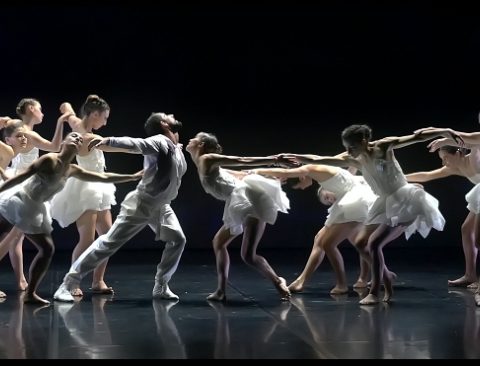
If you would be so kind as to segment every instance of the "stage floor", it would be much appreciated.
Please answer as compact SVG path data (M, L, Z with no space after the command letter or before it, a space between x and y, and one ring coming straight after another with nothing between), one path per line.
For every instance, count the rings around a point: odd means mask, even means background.
M393 302L361 307L358 302L363 293L350 289L358 272L358 261L354 252L345 246L341 249L345 255L350 287L349 294L331 297L329 291L333 285L333 274L326 259L304 292L293 296L290 302L281 302L276 291L268 281L242 263L237 245L232 251L232 262L227 304L205 301L206 296L217 287L213 251L186 251L171 284L171 289L181 297L179 303L151 299L156 263L161 255L160 251L137 252L121 250L111 259L107 275L108 284L115 288L115 296L93 295L89 292L90 276L83 282L85 295L80 302L70 304L54 302L45 308L23 304L20 293L16 291L8 259L2 261L0 269L0 288L9 295L0 305L0 358L248 358L435 358L480 358L480 307L475 307L472 290L447 287L447 280L461 276L464 270L462 248L385 248L389 268L398 274ZM267 250L262 252L278 273L290 283L303 268L309 248L296 250ZM54 261L40 288L40 295L50 300L66 270L69 253L56 253Z

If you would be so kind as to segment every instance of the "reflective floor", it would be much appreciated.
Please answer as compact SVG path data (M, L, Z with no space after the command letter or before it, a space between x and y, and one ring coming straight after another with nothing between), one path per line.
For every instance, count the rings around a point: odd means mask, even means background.
M84 283L85 296L75 304L54 303L44 308L23 304L22 295L12 286L13 276L7 261L3 261L0 270L0 288L9 295L0 305L0 358L259 358L480 358L480 308L475 306L471 290L447 288L447 279L461 276L463 268L461 248L433 257L431 251L415 249L395 249L387 250L390 267L398 274L393 303L362 307L357 303L364 294L351 290L347 295L334 297L328 295L333 283L333 276L328 263L322 264L305 292L294 296L290 302L282 302L269 282L240 262L237 248L232 251L231 283L228 290L229 299L226 304L208 302L204 299L216 286L213 252L187 251L170 286L181 298L179 302L151 300L154 268L161 252L119 252L111 260L107 278L116 291L114 296L90 295L88 279ZM280 275L291 281L303 267L309 249L296 251L263 252ZM68 253L57 253L53 264L39 291L42 296L50 298L67 268ZM344 248L350 283L356 279L358 265L354 253Z

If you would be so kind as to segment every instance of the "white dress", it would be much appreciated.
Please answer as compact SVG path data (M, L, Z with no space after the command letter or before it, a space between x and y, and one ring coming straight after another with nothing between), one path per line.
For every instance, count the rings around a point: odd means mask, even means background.
M438 200L424 190L415 185L407 183L406 179L396 159L389 161L382 159L373 159L362 167L362 172L365 179L372 189L374 193L379 196L373 204L370 210L366 224L386 224L393 227L401 224L410 223L405 232L407 240L414 233L418 231L424 238L429 234L431 227L442 232L445 222L445 220L438 208Z
M468 204L467 205L467 209L473 213L478 214L480 213L480 173L478 173L471 177L467 177L471 182L475 184L475 185L465 196L465 198Z
M240 235L243 231L243 223L248 216L252 216L270 224L274 224L277 217L278 211L286 213L290 207L288 198L281 188L280 181L253 174L247 175L242 179L238 179L223 169L219 168L207 176L200 176L200 181L206 192L219 200L225 201L223 217L223 222L232 235Z
M52 230L52 221L49 208L46 202L64 187L65 183L65 177L57 181L58 177L53 176L44 176L37 173L26 180L25 184L18 186L22 186L12 194L10 190L0 193L0 215L13 225L20 229L24 234L49 234Z
M320 183L322 188L335 194L336 200L328 209L328 215L324 225L327 226L349 222L365 222L368 216L368 211L373 203L377 198L363 177L354 175L344 169L339 169L337 174L330 178Z
M66 227L77 220L86 210L103 211L111 208L111 206L116 204L115 195L116 186L111 183L93 182L83 181L73 177L68 179L64 189L53 197L50 203L51 207L51 215L57 221L61 227ZM87 170L102 173L105 171L105 159L102 151L94 148L90 153L84 156L77 155L76 159L79 166Z
M18 173L22 172L30 165L39 157L39 149L35 147L28 152L18 154L12 159L8 173L11 176L17 175Z

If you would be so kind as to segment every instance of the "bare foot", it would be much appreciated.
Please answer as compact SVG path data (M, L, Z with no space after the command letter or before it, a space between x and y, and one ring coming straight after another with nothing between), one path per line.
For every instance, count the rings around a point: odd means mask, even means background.
M477 290L475 293L474 297L476 305L476 306L480 306L480 292Z
M286 281L283 277L279 277L279 282L275 283L275 286L278 292L280 293L282 302L283 301L287 301L291 296L290 290L289 289L286 283Z
M364 298L360 301L361 306L362 305L372 305L377 304L380 302L377 296L376 296L372 294L369 294Z
M91 289L93 293L98 294L113 294L114 292L113 288L106 285L107 284L103 281L98 281L100 282L92 283Z
M25 278L23 279L18 283L17 288L20 291L25 291L28 287L28 283Z
M46 305L50 304L50 302L40 297L35 293L26 293L24 299L24 303L35 304Z
M304 284L301 280L297 279L296 278L288 287L289 291L292 293L297 293L302 292L304 288Z
M478 286L478 282L474 282L470 284L466 287L469 289L476 289L480 286Z
M221 290L217 290L209 295L208 295L206 299L210 301L213 301L226 302L227 299L226 296L225 292Z
M338 285L334 287L330 292L331 295L340 295L348 293L348 288L346 285L345 287L339 286Z
M70 291L72 296L76 296L81 297L83 296L83 293L81 289L79 288L75 288Z
M393 295L393 288L391 274L394 272L389 272L385 273L383 278L384 282L384 286L385 292L383 300L383 302L389 302L390 300Z
M465 287L477 281L477 279L475 278L470 278L464 275L464 276L461 277L455 280L448 280L448 286L457 287Z
M363 279L360 279L360 278L353 284L353 288L359 288L357 289L366 288L368 286L368 282Z
M0 291L0 298L6 298L6 294L4 292Z

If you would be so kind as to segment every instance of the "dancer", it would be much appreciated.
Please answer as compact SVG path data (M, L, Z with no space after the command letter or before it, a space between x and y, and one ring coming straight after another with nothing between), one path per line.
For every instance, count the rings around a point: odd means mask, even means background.
M464 149L455 146L447 145L440 146L441 142L436 140L429 145L431 152L438 150L438 154L442 162L443 166L435 170L411 173L406 175L408 182L426 182L454 175L463 176L476 185L465 196L468 204L466 208L470 211L464 221L461 228L462 243L465 260L465 274L459 278L454 280L448 280L448 286L473 287L477 288L476 262L478 250L476 245L479 245L476 233L476 225L478 225L478 215L480 212L480 167L477 162L480 151L480 146L470 146L471 150L467 153Z
M318 194L321 203L330 206L328 210L328 216L324 224L315 237L311 253L304 269L300 276L289 285L289 291L294 292L301 292L309 279L321 263L326 253L336 275L336 285L329 293L334 294L343 294L348 292L348 287L343 258L337 246L347 238L353 246L357 246L356 240L365 220L366 220L369 208L376 198L369 186L361 176L355 176L345 169L324 165L304 165L297 168L287 169L277 168L257 169L251 170L258 174L286 179L290 178L313 179L321 185ZM353 287L367 287L368 277L369 272L368 264L361 259L361 270L360 275ZM367 244L357 244L363 246Z
M149 138L114 137L94 139L90 142L89 148L101 148L110 151L122 151L144 155L144 175L134 191L130 192L124 200L119 214L109 231L105 234L98 237L79 257L72 265L61 284L53 296L55 300L68 302L73 300L70 290L78 287L82 278L96 267L100 263L111 256L122 246L148 225L156 234L155 240L161 240L166 242L161 261L158 265L152 294L154 298L173 300L179 300L178 296L171 291L168 284L179 263L186 241L185 236L170 203L177 195L181 183L181 179L186 171L186 162L180 145L178 132L182 125L172 114L154 113L147 120L144 127Z
M278 210L286 213L289 208L289 202L278 180L268 179L254 174L245 176L245 173L226 170L222 166L256 166L270 164L277 162L277 157L243 157L220 155L222 150L215 136L201 131L190 141L186 149L190 154L197 168L201 183L206 192L216 198L226 202L223 217L224 224L216 234L213 240L213 246L215 253L218 278L218 288L206 299L217 301L226 301L226 286L228 279L230 261L227 248L231 241L243 232L241 255L244 262L256 269L266 278L271 280L283 299L288 299L290 295L285 279L277 275L265 258L257 254L257 248L265 229L266 223L273 224L276 220Z
M37 295L36 291L49 266L54 250L54 246L51 234L52 229L51 222L52 221L45 202L51 199L53 195L62 189L67 178L76 177L84 180L114 182L123 182L140 179L142 174L121 174L89 172L71 163L74 157L82 143L82 137L77 133L70 133L65 139L59 153L51 153L43 155L35 161L23 172L11 178L0 186L0 192L4 192L30 178L21 188L13 192L6 192L0 195L0 233L5 233L15 226L24 233L35 246L38 251L30 266L29 286L26 291L25 302L48 304L49 302Z
M72 263L90 246L95 239L95 234L102 235L106 233L112 225L111 206L116 204L115 195L115 186L109 183L93 182L88 182L73 178L68 180L63 190L53 197L51 204L51 214L61 227L66 227L75 222L79 236L79 240L72 253ZM110 114L110 108L107 102L96 95L88 95L81 109L83 118L77 118L74 111L69 103L62 103L60 110L63 113L71 112L68 121L73 132L81 133L84 143L76 159L79 166L90 171L104 172L106 168L104 154L99 148L88 151L88 145L91 140L100 136L93 134L92 130L97 130L106 124ZM104 277L108 260L104 260L93 272L91 289L93 293L106 294L113 294L113 288L106 285ZM83 296L81 288L76 288L71 290L73 296ZM71 198L74 193L79 199L76 205L69 204Z
M371 262L372 274L372 282L369 295L359 302L365 305L375 304L379 302L380 283L383 277L385 291L384 301L389 301L393 294L392 277L386 270L382 249L387 244L404 232L407 239L417 231L425 238L432 228L442 231L445 221L438 208L438 201L419 187L412 184L408 184L399 164L394 155L394 149L401 148L412 144L447 135L457 138L455 134L448 132L421 132L411 135L399 137L389 137L375 141L371 141L371 128L366 125L353 125L342 131L342 140L348 154L342 157L321 157L309 155L285 154L285 158L294 159L301 163L322 164L338 166L352 166L362 171L364 178L371 187L374 193L379 196L370 209L364 228L360 232L359 243L365 243L368 236L368 247L359 249L362 256Z
M16 108L16 113L22 120L24 131L27 135L27 147L13 158L11 162L11 166L7 170L7 174L11 176L19 173L23 171L39 157L39 149L51 152L58 152L63 136L63 129L64 123L68 117L68 113L60 117L57 121L55 132L51 141L45 139L33 130L35 126L42 123L44 115L42 111L42 107L39 101L33 98L22 98ZM2 241L1 247L5 245L9 250L10 261L14 270L18 290L24 291L27 288L28 284L24 274L23 265L23 248L24 234L17 228L13 228ZM4 257L5 253L1 253L0 258Z

